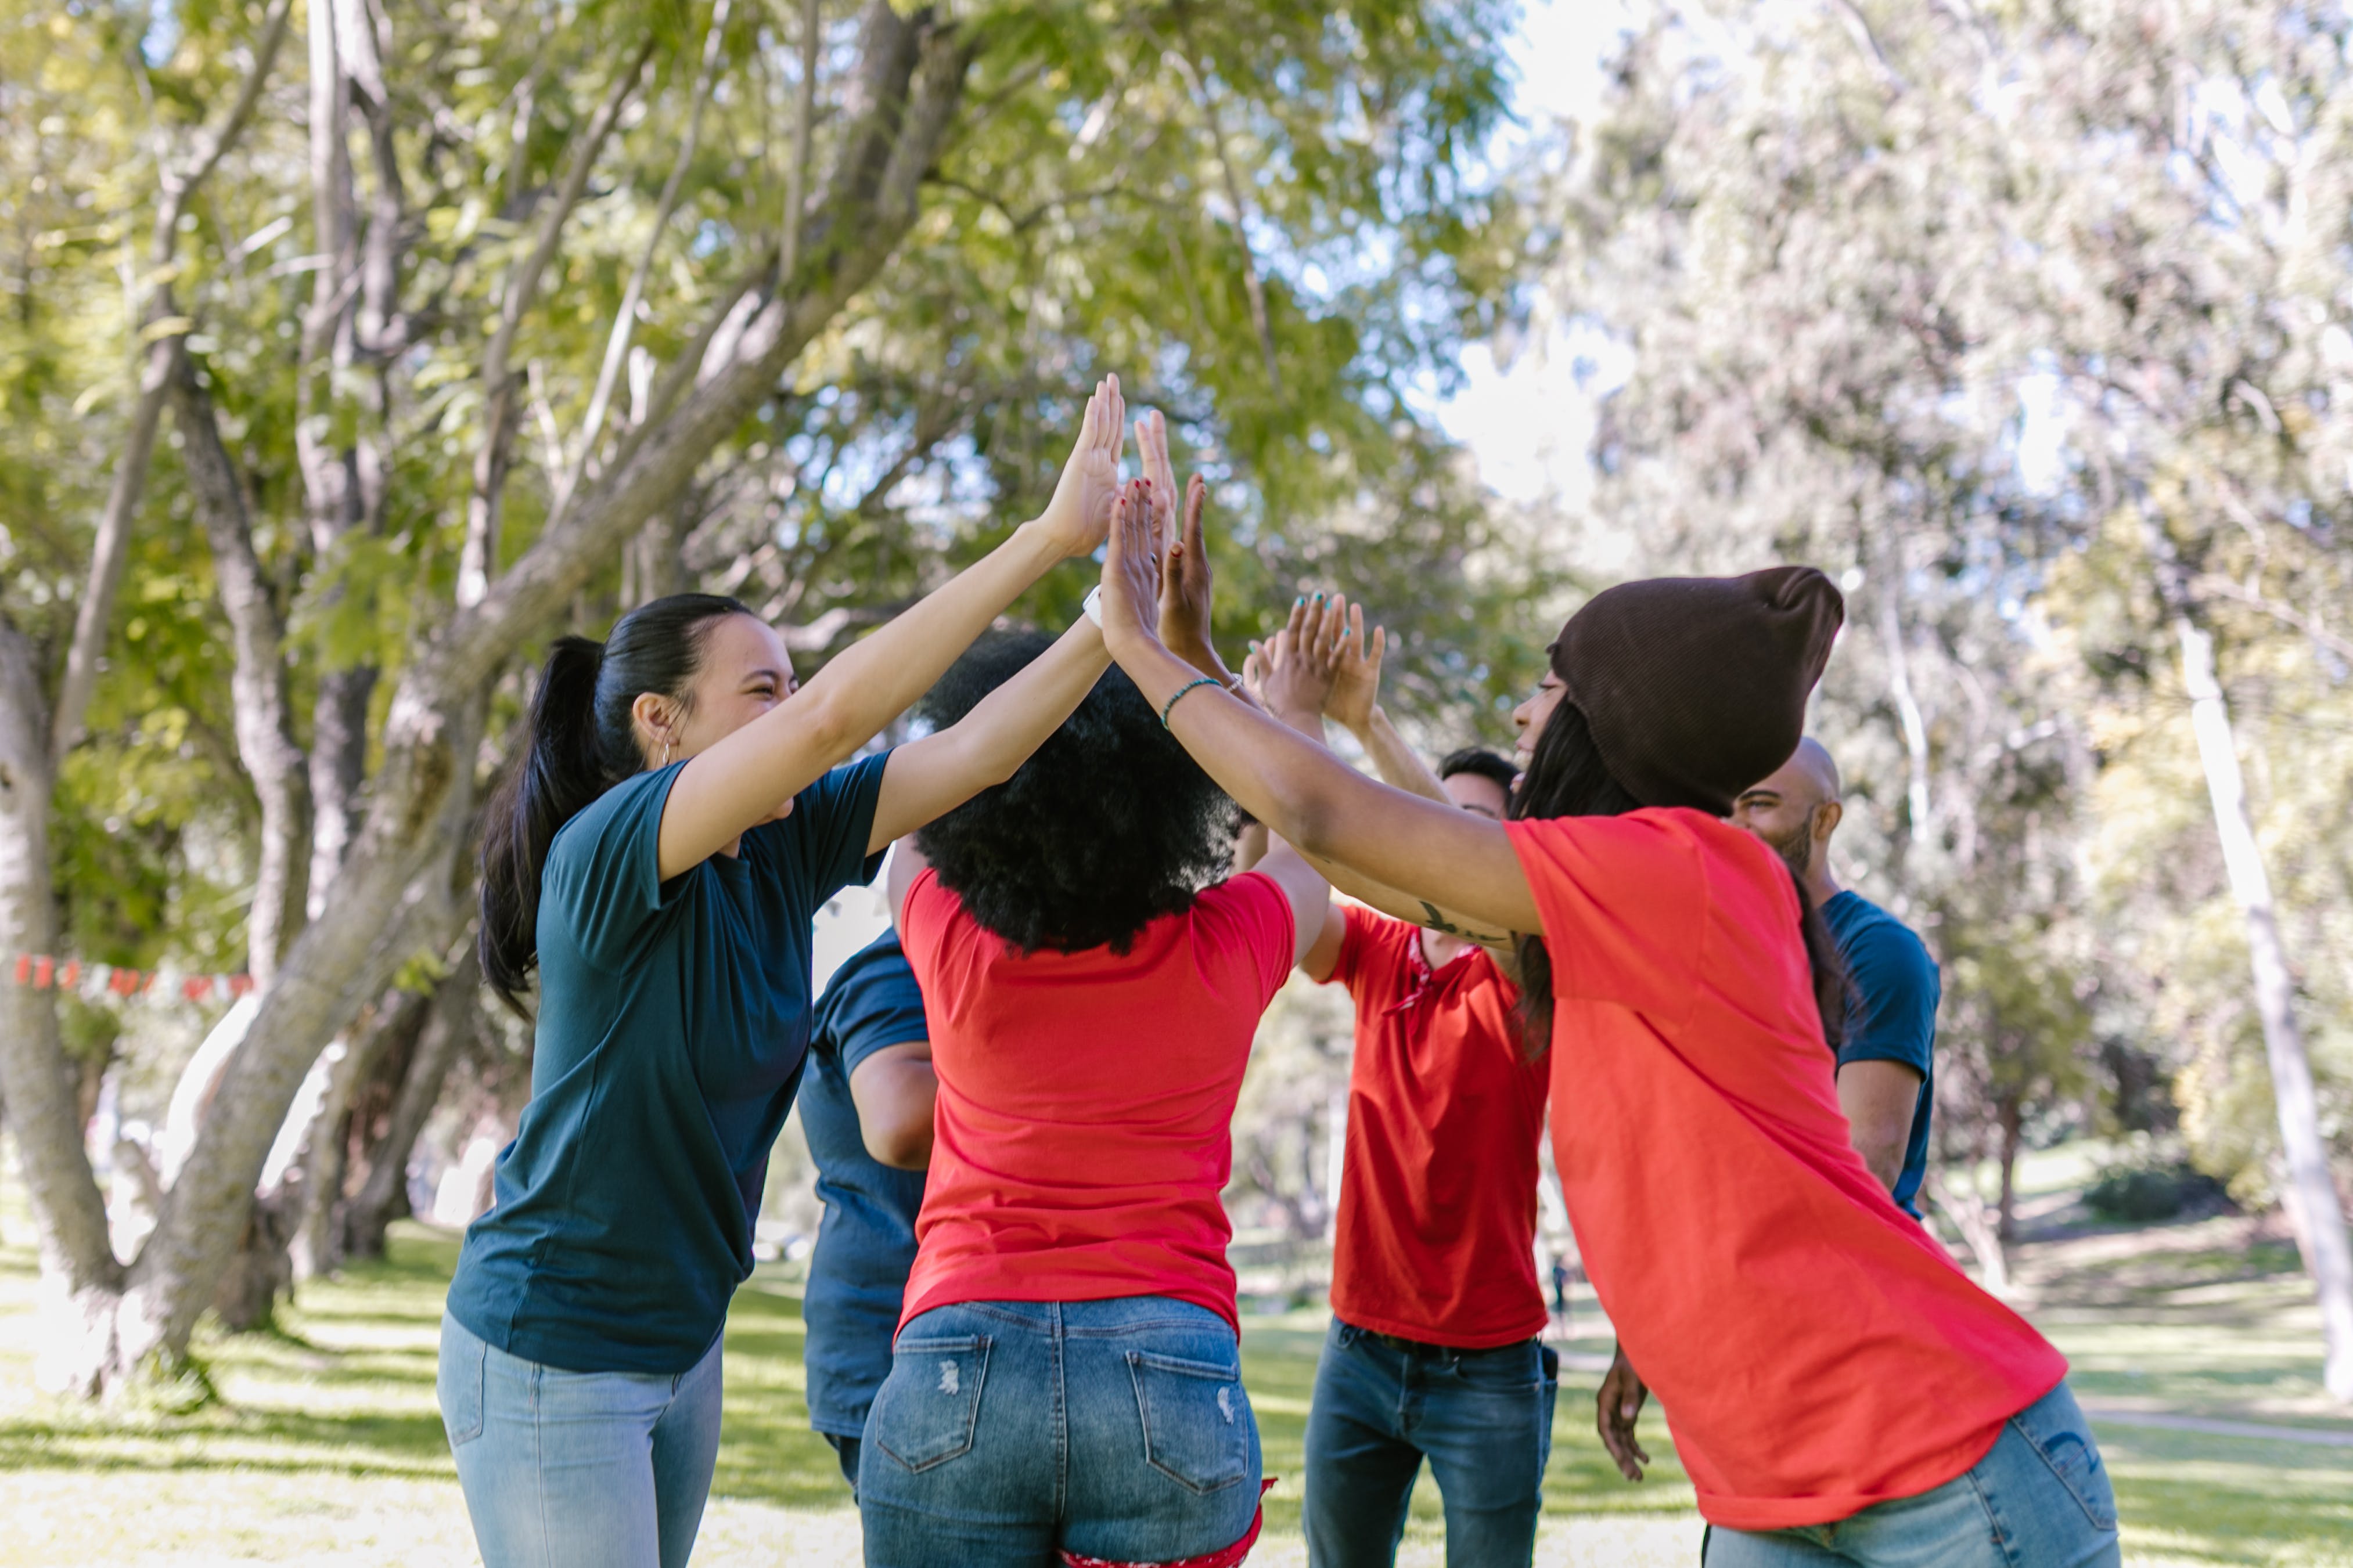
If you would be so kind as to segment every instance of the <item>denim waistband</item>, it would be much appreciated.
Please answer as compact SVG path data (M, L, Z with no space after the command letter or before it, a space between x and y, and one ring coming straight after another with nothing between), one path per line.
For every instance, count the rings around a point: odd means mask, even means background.
M1334 1321L1349 1337L1372 1341L1402 1354L1433 1359L1454 1360L1472 1356L1523 1352L1531 1345L1541 1343L1537 1337L1509 1342L1504 1344L1477 1347L1450 1346L1393 1335L1356 1325L1335 1316Z

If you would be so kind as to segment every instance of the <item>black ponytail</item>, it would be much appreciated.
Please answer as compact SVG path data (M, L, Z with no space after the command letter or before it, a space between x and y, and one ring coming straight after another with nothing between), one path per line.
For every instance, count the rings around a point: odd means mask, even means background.
M1528 767L1511 800L1508 815L1514 819L1618 816L1640 809L1642 804L1611 773L1594 742L1587 715L1573 703L1564 700L1553 711L1536 742ZM1801 879L1790 870L1800 909L1799 931L1806 950L1826 1041L1834 1057L1843 1039L1849 979L1845 965ZM1527 1051L1538 1055L1550 1042L1554 1001L1551 963L1541 933L1519 933L1514 940L1520 974L1522 1026Z
M481 860L481 912L479 943L484 976L499 996L516 1007L537 963L536 927L542 871L551 844L562 826L614 784L643 769L647 760L637 740L631 709L638 696L649 691L684 703L712 626L727 616L751 613L733 598L687 593L651 601L620 618L606 645L574 635L556 639L532 699L525 752L501 781L488 805Z

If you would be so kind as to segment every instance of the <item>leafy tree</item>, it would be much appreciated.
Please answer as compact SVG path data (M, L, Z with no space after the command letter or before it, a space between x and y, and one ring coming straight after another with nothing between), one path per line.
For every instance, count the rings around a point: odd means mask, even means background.
M16 150L0 181L10 319L0 333L12 498L0 630L0 936L15 952L118 935L118 952L245 963L267 988L241 1044L223 1052L203 1129L135 1258L117 1257L86 1159L51 993L0 991L0 1076L34 1193L47 1268L76 1326L50 1374L85 1391L180 1355L243 1235L264 1161L307 1074L322 1109L311 1135L317 1204L377 1195L403 1145L339 1167L356 1140L414 1137L466 1030L441 968L462 940L472 822L547 636L690 581L750 596L817 661L987 544L1045 494L1083 386L1117 369L1215 483L1229 630L1256 629L1252 605L1314 575L1371 597L1407 637L1401 686L1427 712L1486 722L1534 666L1500 610L1544 583L1408 394L1449 375L1454 344L1510 317L1531 226L1474 157L1503 111L1501 0L1312 9L1279 4L699 6L557 6L533 0L394 11L356 0L296 5L1 11L0 128ZM1072 613L1076 575L1039 595L1039 616ZM397 993L401 976L438 994L427 1023Z

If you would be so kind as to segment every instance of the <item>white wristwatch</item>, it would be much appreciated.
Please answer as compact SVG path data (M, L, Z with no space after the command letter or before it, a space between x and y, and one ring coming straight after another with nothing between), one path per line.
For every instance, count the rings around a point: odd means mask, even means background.
M1101 584L1092 586L1083 602L1082 608L1087 617L1101 629L1103 625Z

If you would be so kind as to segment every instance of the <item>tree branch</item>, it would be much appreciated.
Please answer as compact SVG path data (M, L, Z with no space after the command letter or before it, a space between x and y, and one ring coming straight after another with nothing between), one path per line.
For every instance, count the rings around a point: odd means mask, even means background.
M484 390L483 431L476 457L456 595L461 607L480 602L497 574L501 503L513 432L513 392L510 363L515 335L560 241L563 226L578 203L596 162L655 48L650 33L625 68L616 75L582 142L576 147L557 194L543 210L529 252L510 275L503 291L500 321L485 352L481 378Z
M143 495L163 408L183 347L186 323L174 312L170 287L177 242L178 220L188 202L245 131L284 37L292 0L275 0L237 99L218 130L199 134L197 148L183 173L162 174L163 195L150 247L148 300L132 313L143 348L137 395L106 504L97 528L88 579L79 604L52 719L50 750L53 768L80 739L128 556L131 527Z
M609 335L605 354L572 458L557 479L549 510L550 520L561 519L594 453L621 367L626 361L638 310L655 258L681 195L684 181L697 149L701 124L722 57L731 0L717 0L706 37L700 72L693 89L686 132L659 197L653 224L627 284Z
M221 437L214 408L186 356L182 356L171 389L174 418L182 435L182 466L214 554L217 592L233 633L232 709L238 752L260 805L259 861L248 926L248 967L256 982L267 986L300 921L305 900L301 885L310 804L303 752L294 741L289 676L283 655L284 627L251 538L250 509L242 484Z

